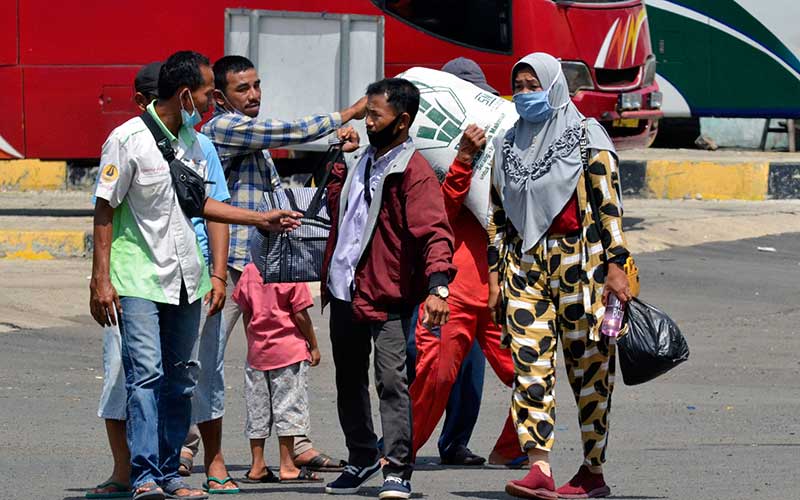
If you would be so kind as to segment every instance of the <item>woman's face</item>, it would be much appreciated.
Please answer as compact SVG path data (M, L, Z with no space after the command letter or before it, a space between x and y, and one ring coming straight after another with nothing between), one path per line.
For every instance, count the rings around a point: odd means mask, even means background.
M538 78L532 68L528 67L524 67L518 70L514 78L514 85L513 92L514 94L540 91L544 90Z

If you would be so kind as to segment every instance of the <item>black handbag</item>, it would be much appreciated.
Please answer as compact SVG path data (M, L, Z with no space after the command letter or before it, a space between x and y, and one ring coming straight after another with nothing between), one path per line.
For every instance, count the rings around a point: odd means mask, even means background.
M259 211L267 211L275 209L292 210L302 213L301 226L289 233L281 233L254 231L250 241L251 256L265 283L319 282L327 240L332 226L327 207L326 188L330 174L329 164L337 162L342 154L340 143L330 146L320 162L323 173L317 187L287 188L265 192Z
M176 192L179 203L184 213L190 218L203 216L203 210L207 198L205 184L211 184L191 168L176 157L169 140L149 112L145 111L141 117L155 139L158 148L169 167L173 186Z
M677 324L663 311L634 297L627 305L624 320L628 325L628 333L617 340L618 354L623 380L626 385L637 385L653 379L665 373L689 358L689 347Z

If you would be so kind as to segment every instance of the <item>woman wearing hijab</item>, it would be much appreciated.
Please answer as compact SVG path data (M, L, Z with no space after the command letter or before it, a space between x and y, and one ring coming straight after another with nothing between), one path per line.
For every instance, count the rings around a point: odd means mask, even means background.
M490 307L503 330L503 343L511 348L516 374L511 410L522 449L528 454L531 470L524 479L507 483L506 491L513 496L544 499L604 497L611 493L602 476L615 363L615 339L599 334L607 297L613 292L623 303L631 298L628 280L623 268L628 252L622 228L619 182L616 153L607 133L597 121L583 117L571 101L559 61L545 53L534 53L520 60L512 69L514 100L520 119L504 136L497 137L492 184L492 217L489 225ZM584 461L575 477L556 490L547 456L554 442L555 403L554 399L556 348L561 339L568 377L578 406ZM587 197L586 186L590 183L599 212L600 230L594 222L592 208ZM583 151L588 162L588 183L584 176Z

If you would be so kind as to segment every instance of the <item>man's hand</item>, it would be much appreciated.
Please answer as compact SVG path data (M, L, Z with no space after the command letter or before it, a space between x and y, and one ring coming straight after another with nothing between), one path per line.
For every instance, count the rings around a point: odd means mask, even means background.
M314 347L309 347L309 351L311 358L310 366L315 367L319 365L321 359L321 355L318 346L312 346Z
M274 232L290 232L301 225L300 219L303 215L302 213L286 210L270 210L262 214L262 219L254 225L261 231Z
M609 263L602 299L604 305L606 305L609 294L613 292L622 303L627 303L632 297L628 277L623 267L614 263Z
M342 123L345 123L351 120L362 120L366 115L367 96L363 96L365 97L360 98L357 102L345 109L340 112Z
M484 130L474 124L470 124L465 130L460 140L458 153L456 159L463 163L471 165L476 155L480 153L487 141Z
M442 326L448 322L450 313L449 307L446 301L434 295L429 295L424 304L424 311L423 324L427 326Z
M204 298L204 302L208 307L208 316L212 316L221 311L224 306L226 298L226 283L217 278L213 277L211 279L212 289Z
M337 134L338 138L343 142L342 149L343 152L352 152L358 149L360 142L360 138L356 130L351 126L339 128Z
M120 300L118 295L109 278L98 278L93 276L90 282L90 310L93 317L98 324L103 327L117 325L119 320L117 314L122 312Z

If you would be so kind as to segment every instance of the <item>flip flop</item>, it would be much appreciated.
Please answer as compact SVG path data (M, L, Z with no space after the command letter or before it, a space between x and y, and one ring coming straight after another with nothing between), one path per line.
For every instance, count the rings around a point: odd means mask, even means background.
M219 479L215 477L211 476L207 476L207 481L203 485L203 490L210 494L235 494L240 493L240 489L238 487L225 489L226 488L210 488L209 485L211 482L215 482L222 486L230 482L234 485L237 485L229 475L223 479Z
M90 491L85 494L85 498L90 499L102 499L125 498L130 498L133 496L133 492L129 486L121 483L110 480L96 486L93 490L114 488L112 491L94 493Z
M310 459L307 463L301 465L312 471L321 472L342 472L347 464L347 462L343 460L338 460L338 461L323 453L319 453L319 454Z
M150 486L143 486L136 489L142 489L138 493L134 492L132 496L133 500L165 500L166 496L164 491L155 483L150 483L149 482Z
M244 477L239 479L239 482L247 484L277 483L281 480L267 467L265 475L259 478L254 478L250 477L249 470Z
M196 489L189 486L189 485L183 482L177 482L172 484L174 485L169 490L165 490L165 493L167 493L168 498L182 500L204 500L208 498L208 496L206 493L191 495L178 495L174 493L181 489L193 490Z
M486 467L492 469L522 469L527 467L529 463L527 455L522 455L502 464L487 464Z
M280 483L320 483L324 481L323 479L319 477L312 471L311 471L305 467L301 467L299 472L297 476L293 478L284 479L280 478Z

